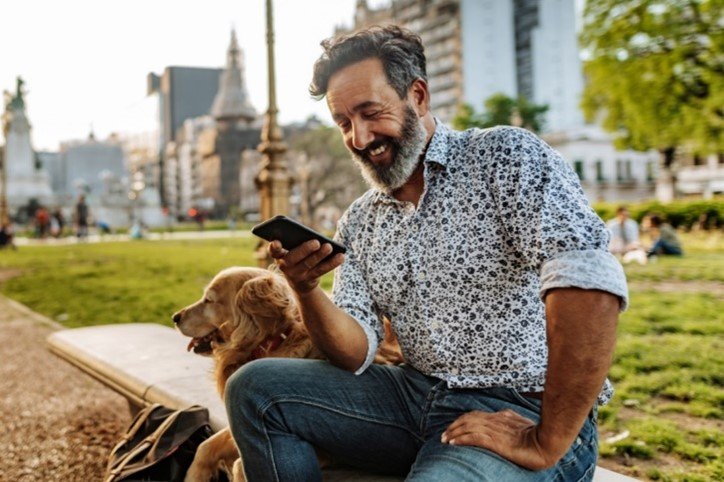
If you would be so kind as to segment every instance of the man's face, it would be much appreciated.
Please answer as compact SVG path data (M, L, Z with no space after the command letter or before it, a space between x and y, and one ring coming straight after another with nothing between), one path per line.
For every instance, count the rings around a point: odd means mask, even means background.
M397 93L388 82L381 62L377 59L367 59L351 65L335 73L330 79L327 92L327 102L334 120L340 128L345 143L367 182L374 187L389 192L401 187L409 178L417 166L428 136L411 102L407 99L400 99Z

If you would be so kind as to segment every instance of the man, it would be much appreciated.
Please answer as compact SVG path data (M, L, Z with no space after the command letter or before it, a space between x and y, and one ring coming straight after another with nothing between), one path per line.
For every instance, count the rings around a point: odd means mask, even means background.
M361 468L402 475L413 481L514 480L586 480L592 478L596 457L595 404L612 396L606 377L612 355L618 310L626 304L626 284L620 264L607 252L608 236L603 224L588 206L574 173L556 153L528 131L514 128L453 132L436 120L430 110L423 49L419 37L397 27L374 27L352 35L323 41L324 55L316 62L310 92L324 97L347 146L372 189L352 204L340 221L336 237L349 251L328 258L332 248L312 240L287 253L276 240L269 250L295 292L307 329L330 361L262 359L243 366L228 383L225 397L232 432L243 457L245 474L250 482L322 480L313 447L329 452L334 459ZM382 335L381 316L391 319L407 363L397 368L370 364ZM333 301L319 287L320 276L337 267Z
M639 228L637 223L630 216L628 210L625 206L619 206L616 211L616 216L606 224L611 234L610 250L613 254L620 255L624 255L630 251L640 249L639 238Z
M644 224L645 230L649 233L653 240L652 245L647 252L647 257L652 257L658 255L670 255L681 256L683 253L682 247L675 230L670 224L664 222L661 216L653 214L647 215L644 219Z
M77 228L76 233L77 238L82 239L86 238L88 235L88 227L89 209L86 203L85 195L80 194L75 207L75 219Z

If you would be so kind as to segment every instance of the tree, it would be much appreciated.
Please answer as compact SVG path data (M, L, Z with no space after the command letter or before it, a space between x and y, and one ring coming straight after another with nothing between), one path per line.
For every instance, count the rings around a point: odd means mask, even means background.
M724 151L724 29L721 24L721 13L724 0L588 0L585 7L581 43L588 60L583 63L587 81L581 105L587 118L600 120L605 129L614 133L617 147L641 150L656 149L661 153L661 182L669 182L672 190L666 198L672 197L675 180L674 162L677 151L683 147L697 155Z
M541 131L544 126L544 116L548 109L548 105L538 105L530 102L523 97L515 99L498 92L484 101L485 113L477 114L469 104L461 105L452 123L455 128L461 130L472 127L487 128L499 125L515 125L526 128L536 133Z
M304 183L302 191L302 205L307 207L302 214L306 217L303 221L313 225L316 221L316 215L321 207L335 207L343 210L366 189L364 182L346 147L337 128L322 126L315 129L302 132L291 138L289 142L291 150L298 152L302 156L295 166L296 176L300 183Z

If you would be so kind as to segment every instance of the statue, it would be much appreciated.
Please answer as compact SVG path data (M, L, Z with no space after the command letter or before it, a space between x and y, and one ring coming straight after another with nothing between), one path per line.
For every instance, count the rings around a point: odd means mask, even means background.
M26 93L23 89L24 82L19 75L16 79L16 92L14 96L9 91L5 90L3 94L4 96L5 110L8 111L12 109L17 109L24 110L25 106L23 95Z

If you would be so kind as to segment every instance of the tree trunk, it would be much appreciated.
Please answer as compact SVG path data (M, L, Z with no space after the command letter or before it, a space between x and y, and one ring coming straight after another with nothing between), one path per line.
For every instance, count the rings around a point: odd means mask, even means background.
M674 164L676 149L674 146L659 150L661 155L660 160L659 171L656 182L656 199L662 202L672 202L676 196L676 170Z

